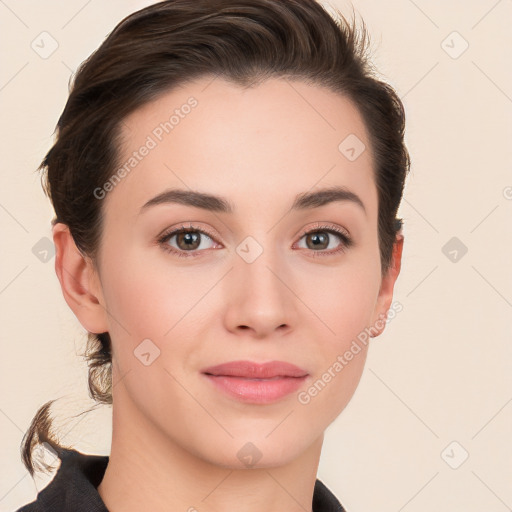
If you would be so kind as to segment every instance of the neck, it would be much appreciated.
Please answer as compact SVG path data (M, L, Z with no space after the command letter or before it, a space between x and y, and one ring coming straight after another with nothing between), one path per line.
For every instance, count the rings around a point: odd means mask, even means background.
M104 477L97 490L110 512L133 512L141 510L151 510L155 512L236 510L240 512L275 512L284 510L288 512L310 512L323 439L323 434L296 458L284 464L272 463L251 468L229 465L220 465L191 451L189 446L172 439L140 413L128 399L125 392L116 397L113 415L113 432L110 458Z

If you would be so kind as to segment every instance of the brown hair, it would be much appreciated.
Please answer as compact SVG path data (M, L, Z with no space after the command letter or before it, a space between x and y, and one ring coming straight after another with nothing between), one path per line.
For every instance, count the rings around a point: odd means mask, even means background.
M323 86L350 99L359 110L367 128L374 157L375 180L378 192L378 232L382 274L389 270L393 246L402 221L396 217L410 163L404 140L405 118L403 105L392 87L378 79L366 56L368 35L364 21L360 32L336 9L336 19L315 0L166 0L142 9L124 18L97 49L81 64L74 77L67 102L56 126L56 139L38 169L43 171L43 188L53 204L56 215L52 223L61 222L68 226L78 249L95 263L102 230L102 202L93 192L107 182L120 164L121 124L126 116L176 86L201 77L220 76L242 87L250 87L271 77L299 79L314 85ZM89 368L88 393L97 403L112 404L111 357L110 333L88 334L86 357ZM45 442L59 454L62 448L51 430L50 408L53 399L39 409L21 443L22 459L30 474L34 473L32 451L37 444Z

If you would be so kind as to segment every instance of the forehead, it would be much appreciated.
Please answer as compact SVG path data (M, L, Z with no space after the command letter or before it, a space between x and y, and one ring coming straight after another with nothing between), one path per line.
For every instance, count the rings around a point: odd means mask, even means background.
M121 166L125 168L123 177L107 197L112 206L122 208L127 215L136 215L144 202L168 188L191 189L229 197L236 208L253 205L256 209L277 199L280 203L317 186L342 185L357 193L370 210L376 206L377 198L373 175L373 159L365 125L357 109L350 100L323 87L282 79L270 79L254 87L245 89L223 79L209 77L187 83L164 94L156 100L143 106L124 119L122 130Z

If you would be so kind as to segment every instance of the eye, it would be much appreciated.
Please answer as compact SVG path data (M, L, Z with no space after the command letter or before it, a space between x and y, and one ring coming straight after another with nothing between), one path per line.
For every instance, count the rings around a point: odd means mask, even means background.
M303 232L300 241L306 236L306 248L311 250L313 256L327 256L339 253L345 251L353 245L353 241L347 232L335 226L329 225L322 225L314 227L314 229ZM332 247L332 235L342 241L336 246ZM327 251L321 250L329 248L331 245L331 250Z
M200 255L199 250L203 250L209 248L204 246L204 238L213 241L212 236L205 230L190 226L186 227L182 225L180 229L175 229L169 232L164 233L158 240L163 249L180 257L196 256ZM173 247L169 243L175 236L177 247Z
M213 236L205 228L201 229L192 225L186 226L183 225L179 228L168 231L158 238L158 244L166 251L181 257L195 257L201 255L201 251L212 247L208 247L208 240L215 243ZM327 256L339 253L346 250L353 245L353 241L347 232L333 225L318 225L313 229L303 232L299 241L306 237L306 249L310 250L313 256ZM326 251L332 244L332 235L341 242L336 246L330 250ZM175 238L176 247L172 246L169 242Z

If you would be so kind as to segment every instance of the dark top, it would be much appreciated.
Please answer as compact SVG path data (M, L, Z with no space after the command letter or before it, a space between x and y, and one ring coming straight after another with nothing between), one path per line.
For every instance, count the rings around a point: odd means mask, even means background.
M60 455L61 463L56 474L50 483L37 494L36 500L20 508L15 512L109 512L97 490L103 477L109 460L109 456L87 455L75 450L64 449ZM315 483L312 507L312 512L346 512L337 499L323 483L317 479Z

